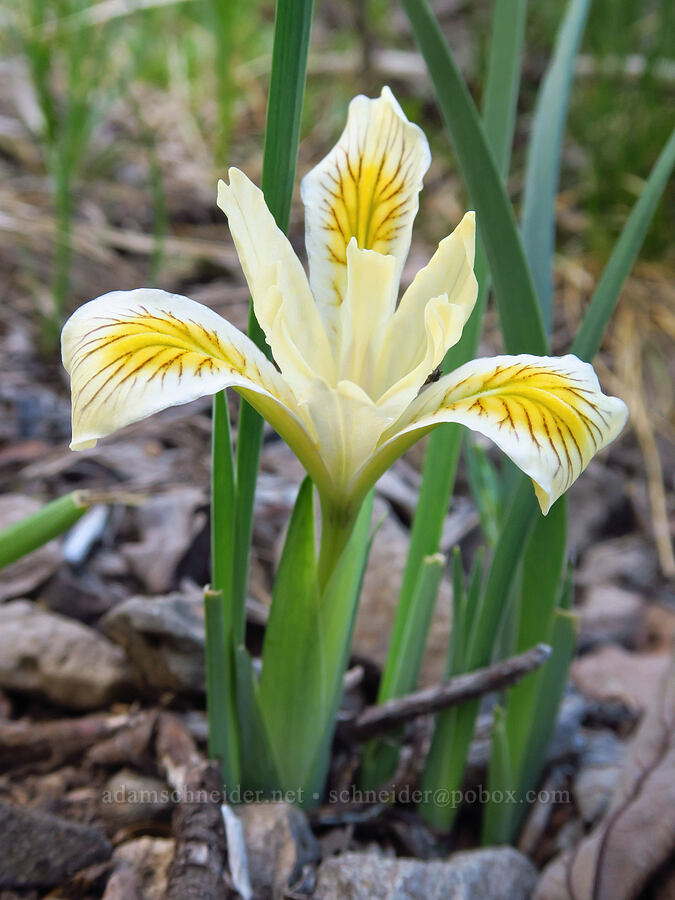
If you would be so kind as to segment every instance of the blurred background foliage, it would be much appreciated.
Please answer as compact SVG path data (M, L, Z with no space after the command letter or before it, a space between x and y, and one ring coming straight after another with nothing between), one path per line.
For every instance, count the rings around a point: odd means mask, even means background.
M69 217L94 183L118 178L120 164L139 168L136 180L152 219L142 224L161 237L168 226L163 182L173 177L170 143L177 138L191 146L196 190L212 190L213 180L229 165L259 166L275 7L267 0L241 4L213 0L155 1L5 0L0 48L4 59L24 58L30 83L22 86L23 118L39 146L42 165L50 173L55 206L63 194L61 218ZM594 0L578 64L565 149L559 216L559 247L606 256L670 128L675 90L674 6L666 0ZM302 150L301 164L315 158L335 138L350 98L357 92L374 92L386 81L392 81L410 116L419 120L431 136L436 158L452 165L419 58L415 58L409 27L399 7L381 0L317 3L303 130L313 146ZM536 91L548 58L561 12L560 4L550 0L529 5L522 91L510 189L517 199L524 162L523 152ZM480 98L492 4L442 0L434 5L476 98ZM668 251L668 224L672 211L672 190L656 217L642 254L657 259ZM443 218L455 219L463 199L456 196ZM160 256L154 254L151 275L157 281ZM443 172L435 169L427 185L443 181ZM56 281L52 286L57 295L68 290ZM436 237L446 226L430 225ZM443 191L438 203L450 200Z

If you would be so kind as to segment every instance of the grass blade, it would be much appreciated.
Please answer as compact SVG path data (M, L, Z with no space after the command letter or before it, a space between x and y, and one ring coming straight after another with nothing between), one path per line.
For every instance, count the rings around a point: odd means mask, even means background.
M382 703L392 698L414 691L417 687L426 643L436 602L439 587L445 566L445 559L441 553L424 559L401 640L401 650L397 656L390 655L387 659L378 694L378 702ZM365 749L361 770L361 783L366 789L379 787L381 783L381 774L395 767L398 754L397 740L372 740Z
M438 551L444 521L453 488L463 433L462 426L448 424L435 429L431 435L425 457L422 484L412 528L410 544L387 658L399 659L401 643L424 558ZM495 0L490 56L486 80L484 110L485 129L502 178L506 177L509 166L520 77L520 66L525 23L526 0ZM443 365L444 372L450 371L474 358L477 349L489 287L487 256L479 234L476 254L475 271L479 286L479 295L473 312L458 343L449 350Z
M504 797L504 792L511 789L512 781L511 763L505 725L505 713L502 707L496 705L493 710L492 743L487 788L489 798ZM491 798L485 808L482 826L482 844L489 846L508 843L511 802L498 802Z
M90 507L87 491L74 491L45 505L34 513L0 531L0 570L25 556L57 537L76 523Z
M476 211L479 228L486 250L498 305L502 331L508 353L546 354L547 343L536 296L512 209L475 106L427 0L401 0L430 74L445 123L452 140L463 175Z
M561 26L558 31L552 58L538 94L528 150L524 189L521 233L525 252L530 268L546 332L550 332L552 324L553 290L552 263L555 238L555 202L560 174L562 148L575 62L590 7L590 0L570 0Z
M296 167L313 5L313 0L277 0L274 41L263 159L262 188L267 204L279 227L286 232L288 227ZM261 448L263 425L262 418L242 399L237 446L237 490L233 584L233 601L235 613L235 632L239 641L243 638L245 598L252 529L254 496ZM252 340L269 355L270 351L251 305L248 333Z
M572 352L584 360L592 360L600 346L604 331L618 301L621 289L634 263L662 194L675 164L675 128L672 133L657 160L642 192L627 220L596 288L580 328L572 345Z
M462 663L466 672L488 664L499 630L504 597L508 595L518 568L520 549L525 543L534 524L536 501L529 479L523 478L519 483L509 507L501 533L493 554L486 581L477 606L472 609L467 608L467 614L471 621ZM445 790L451 796L461 785L479 706L478 701L471 701L439 715L426 764L422 782L423 789L430 792L429 796L435 796L434 791ZM453 805L441 806L431 802L421 805L420 812L426 820L436 827L450 829L457 811Z

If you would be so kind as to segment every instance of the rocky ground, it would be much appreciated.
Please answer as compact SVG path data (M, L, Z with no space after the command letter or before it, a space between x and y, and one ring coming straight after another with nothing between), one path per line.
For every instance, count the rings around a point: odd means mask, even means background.
M80 454L69 452L69 404L66 381L55 354L39 353L38 309L47 290L53 221L45 204L45 178L11 104L0 115L4 242L0 248L4 301L0 306L0 523L8 524L77 486L100 492L103 498L68 535L0 573L0 900L45 898L143 900L224 896L347 898L453 898L565 900L675 897L675 876L668 865L675 842L675 676L670 662L675 623L669 536L675 468L669 371L672 291L660 267L644 264L630 282L599 363L602 384L629 401L634 425L576 484L570 495L570 552L576 564L576 605L580 618L579 648L542 781L540 799L530 811L516 848L478 848L479 809L467 802L452 836L433 833L407 803L329 803L306 815L283 803L221 807L217 776L205 753L203 585L208 581L209 400L170 410ZM201 177L208 167L183 134L164 144L173 177L166 182L168 220L173 224L160 284L213 306L241 327L246 322L248 297L220 216L215 220L213 182ZM376 516L384 521L376 536L364 589L343 706L352 716L373 702L394 611L420 479L420 447L394 467L378 484ZM147 207L123 150L117 180L95 188L78 205L72 295L83 299L146 282L153 242L147 235ZM255 656L260 649L275 564L302 473L289 451L267 431L258 486L248 608L248 645ZM559 257L556 270L558 308L554 347L564 351L598 273L594 260ZM467 560L481 541L478 516L462 476L443 530L443 551L459 544ZM423 673L425 686L438 682L450 627L450 586L443 583ZM409 723L398 788L416 785L430 723L423 717ZM442 164L431 170L426 208L437 219L455 215L458 189ZM330 787L349 789L360 747L342 733L336 743ZM469 789L484 783L490 719L480 717L466 778ZM172 130L174 114L157 99L150 107L156 129ZM499 348L495 321L488 318L484 350L490 354ZM418 242L411 251L411 271L429 256L430 247ZM108 128L123 144L126 118L119 110ZM301 225L295 206L291 236L300 245ZM563 229L574 215L561 201ZM304 146L301 168L317 155ZM257 178L255 156L246 171Z

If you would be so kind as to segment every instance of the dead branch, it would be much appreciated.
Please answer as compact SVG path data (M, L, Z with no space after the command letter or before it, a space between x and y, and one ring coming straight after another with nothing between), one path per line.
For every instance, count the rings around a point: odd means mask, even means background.
M233 895L226 872L227 851L221 807L223 801L221 776L217 764L208 762L200 755L192 738L179 720L171 714L161 714L158 721L156 742L157 755L167 780L180 797L173 824L176 846L168 877L167 900L222 900Z
M390 730L410 719L426 714L436 712L514 684L527 674L542 665L549 657L552 651L548 645L539 644L526 652L495 664L453 678L443 683L367 708L354 718L342 721L339 726L340 734L347 740L364 741L376 735Z

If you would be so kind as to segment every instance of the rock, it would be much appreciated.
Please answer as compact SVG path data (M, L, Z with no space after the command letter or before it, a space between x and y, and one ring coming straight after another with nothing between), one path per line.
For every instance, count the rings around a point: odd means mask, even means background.
M61 562L61 555L59 541L54 539L28 555L6 567L0 573L0 602L13 598L24 596L40 585L57 570ZM38 511L44 505L30 497L18 494L6 494L0 497L0 521L5 528Z
M675 660L654 692L651 703L627 749L610 803L602 820L574 848L554 857L544 870L536 888L535 900L610 900L658 896L652 883L660 881L664 873L672 864L675 841L675 806L673 802L673 785L675 778Z
M174 840L169 838L143 837L122 843L115 849L113 857L116 868L130 868L134 873L141 886L143 900L163 900L166 894L168 872L174 853Z
M585 823L593 823L605 813L617 781L625 753L625 745L614 733L608 730L587 733L585 746L580 758L580 767L574 779L573 790L575 801Z
M300 878L304 866L317 860L320 855L320 848L310 829L305 816L299 809L285 802L275 803L258 803L243 805L237 811L243 828L251 885L256 896L282 898L288 888Z
M385 664L409 543L408 532L398 521L388 505L377 497L374 505L373 522L384 519L375 536L365 576L355 628L352 651L357 658L361 656L381 667ZM424 657L420 687L441 681L445 662L451 617L451 595L448 582L444 579L441 584Z
M122 551L132 570L150 593L159 593L170 590L174 585L174 579L177 566L196 534L204 523L204 517L197 516L197 509L204 501L203 491L192 487L182 487L151 497L137 511L138 526L141 537L140 541L124 545Z
M129 866L119 866L111 875L106 885L102 900L145 900L140 884L139 879L135 872Z
M589 698L601 701L621 700L633 709L645 710L657 691L660 680L668 667L669 654L661 653L640 654L629 652L619 647L608 645L574 660L571 669L572 681L580 692Z
M107 840L94 828L60 818L39 810L30 810L0 802L0 887L50 887L59 884L87 866L109 859L112 849Z
M116 826L121 827L157 819L167 815L172 808L171 792L166 783L158 779L140 774L127 768L116 773L107 781L101 794L101 815Z
M648 605L645 617L645 640L647 645L651 650L669 652L675 642L675 608L662 604L655 603Z
M133 683L133 674L121 649L87 626L54 613L44 611L34 603L24 600L17 600L0 607L0 687L39 695L53 702L70 708L84 710L100 708L129 692Z
M634 533L592 544L584 554L582 563L575 577L575 583L586 587L620 581L626 585L642 591L650 590L658 576L658 559L655 549L639 534ZM594 500L597 506L597 495Z
M401 858L390 858L368 853L347 853L324 861L318 871L315 895L323 900L478 900L528 900L537 880L537 871L527 858L514 849L505 847L456 853L446 861L425 861Z
M624 589L612 584L603 584L592 587L587 593L584 601L580 608L580 630L579 641L582 647L588 647L598 644L615 643L630 647L635 646L644 612L644 604L641 597L638 593Z
M195 692L205 692L205 631L202 592L195 592L190 594L174 593L159 597L132 597L113 608L102 620L101 626L106 635L122 646L145 684L153 689Z

